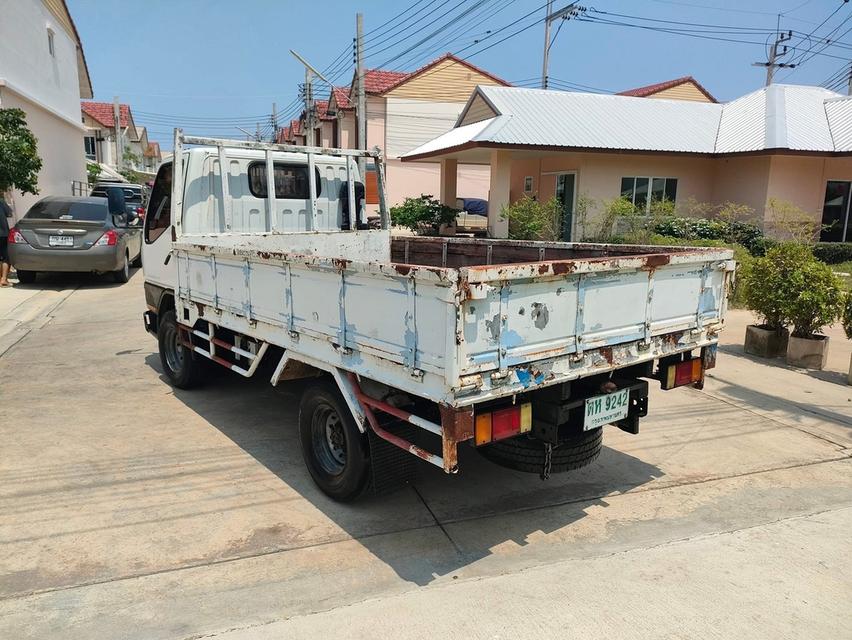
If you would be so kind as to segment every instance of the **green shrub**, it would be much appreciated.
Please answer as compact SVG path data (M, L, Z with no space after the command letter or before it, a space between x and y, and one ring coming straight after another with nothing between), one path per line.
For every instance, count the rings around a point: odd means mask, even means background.
M779 241L767 237L763 237L755 241L750 248L751 255L758 257L766 255L766 252L779 244Z
M751 253L755 254L755 250L764 239L763 234L759 227L753 224L741 221L720 218L716 219L675 217L668 217L655 224L654 231L658 234L666 236L691 240L719 240L729 243L734 243L746 247Z
M792 335L802 338L809 338L816 334L825 326L831 324L840 317L844 310L843 306L845 297L842 283L829 266L817 260L810 253L810 259L804 260L787 274L782 292L783 306L783 314L788 318L794 329Z
M813 253L817 259L827 264L837 264L849 261L852 261L852 243L841 243L818 243L813 248Z
M754 258L743 272L742 283L744 290L744 300L748 308L758 314L767 328L778 330L789 324L789 307L786 303L786 291L791 274L803 263L816 261L807 246L794 243L782 243L768 250L765 256Z
M563 238L563 208L556 196L544 202L526 196L502 209L502 216L508 220L509 228L509 238L518 240L531 240L558 241Z
M431 195L424 194L417 198L406 198L402 204L390 208L391 222L396 225L406 227L418 233L425 234L436 234L442 224L449 224L453 223L459 211L435 200Z
M842 322L845 333L848 339L852 340L852 292L847 292L844 297L844 307L842 317Z

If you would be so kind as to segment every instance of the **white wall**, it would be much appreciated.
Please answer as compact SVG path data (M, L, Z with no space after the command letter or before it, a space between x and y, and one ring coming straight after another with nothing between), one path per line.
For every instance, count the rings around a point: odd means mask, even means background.
M84 129L81 122L80 99L76 44L73 38L53 16L40 0L0 0L0 108L20 108L25 111L28 125L38 140L38 149L44 165L39 175L40 195L34 196L12 192L10 197L15 215L20 218L38 198L48 195L71 195L71 180L86 180L83 141ZM48 27L54 32L54 55L50 54L48 43Z
M78 74L76 42L57 21L40 0L0 0L0 77L33 99L44 104L62 115L75 121L80 122L80 92ZM48 47L48 26L54 31L55 56L51 56Z
M386 102L386 128L385 133L387 147L385 151L388 158L398 158L406 153L452 129L455 122L465 103L453 102L440 102L401 98L387 97Z
M32 204L42 197L50 195L72 195L71 186L72 179L85 182L87 177L83 147L83 130L78 128L12 93L5 89L0 89L0 100L4 108L20 108L26 112L28 126L37 139L39 155L44 162L38 178L38 187L40 192L37 196L15 192L11 194L11 203L17 220L23 216Z

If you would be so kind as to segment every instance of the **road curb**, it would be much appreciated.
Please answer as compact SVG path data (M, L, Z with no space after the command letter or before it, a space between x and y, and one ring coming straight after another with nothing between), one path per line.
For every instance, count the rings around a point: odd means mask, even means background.
M0 358L33 330L43 327L52 319L52 314L77 288L58 290L42 290L24 301L0 318Z

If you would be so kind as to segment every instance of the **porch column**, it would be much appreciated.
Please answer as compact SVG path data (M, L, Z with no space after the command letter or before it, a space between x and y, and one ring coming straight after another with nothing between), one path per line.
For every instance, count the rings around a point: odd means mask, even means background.
M490 157L490 183L488 213L488 236L494 238L508 238L508 221L501 216L502 208L510 203L511 152L504 150L493 150Z
M457 191L457 159L441 159L440 164L440 202L445 205L452 207L456 207Z

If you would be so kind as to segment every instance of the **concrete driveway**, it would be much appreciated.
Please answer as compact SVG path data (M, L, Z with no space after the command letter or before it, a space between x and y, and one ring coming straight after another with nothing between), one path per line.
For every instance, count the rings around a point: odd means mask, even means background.
M844 384L850 344L834 330L830 371L811 373L745 357L738 346L749 317L734 311L718 363L704 390L653 391L649 414L636 437L608 428L602 458L589 468L546 481L491 465L472 451L463 451L460 474L450 478L424 464L417 485L343 507L316 491L301 461L296 426L298 383L272 389L264 379L246 381L223 371L197 392L176 392L163 381L154 339L142 331L142 273L136 272L128 285L118 286L96 279L42 283L38 287L66 291L59 303L51 292L25 296L31 309L37 296L50 295L42 313L14 323L15 333L0 360L3 419L0 423L0 638L316 638L320 637L471 638L831 638L852 637L852 388Z

